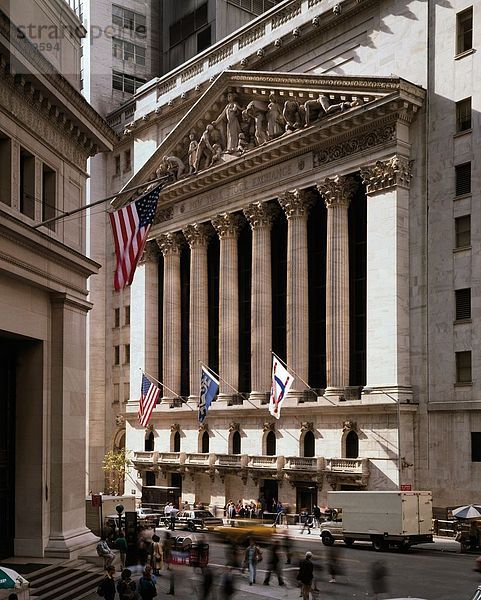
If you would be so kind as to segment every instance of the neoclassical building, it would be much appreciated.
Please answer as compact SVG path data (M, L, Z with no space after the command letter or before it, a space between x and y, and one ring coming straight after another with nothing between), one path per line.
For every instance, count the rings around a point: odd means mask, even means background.
M479 133L472 73L476 63L477 12L465 2L451 2L450 8L412 2L287 0L174 71L146 85L124 109L127 116L134 107L134 119L122 123L122 144L133 146L136 173L127 186L143 185L166 171L176 179L164 188L143 260L123 301L130 304L130 396L117 435L124 433L133 464L126 489L140 494L141 483L180 486L183 499L219 507L229 499L278 498L296 510L324 500L329 489L432 489L436 507L477 500L478 491L481 425L477 398L479 363L477 299L481 291L473 271L480 248L474 182L479 170L473 150ZM267 410L273 351L285 361L296 376L278 421ZM137 422L141 369L163 383L162 396L146 431ZM220 393L200 429L196 411L202 363L220 374Z

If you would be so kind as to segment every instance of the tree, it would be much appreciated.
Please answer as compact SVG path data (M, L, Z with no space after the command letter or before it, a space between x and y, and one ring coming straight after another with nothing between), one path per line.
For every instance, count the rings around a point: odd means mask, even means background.
M102 468L107 475L108 493L115 495L123 494L125 474L131 464L131 462L128 457L125 448L118 450L111 450L106 453L103 460Z

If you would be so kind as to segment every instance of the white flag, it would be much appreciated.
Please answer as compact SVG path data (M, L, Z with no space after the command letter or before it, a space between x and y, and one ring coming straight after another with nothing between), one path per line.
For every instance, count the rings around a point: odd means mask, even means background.
M284 399L288 392L293 382L294 378L276 356L273 356L272 378L272 382L269 406L269 413L279 420L280 417L280 412Z

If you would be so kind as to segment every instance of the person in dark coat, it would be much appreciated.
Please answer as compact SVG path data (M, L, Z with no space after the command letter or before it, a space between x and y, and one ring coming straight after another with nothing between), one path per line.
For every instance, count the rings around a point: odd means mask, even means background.
M370 577L372 590L375 598L378 598L378 595L381 594L387 593L387 584L386 580L387 574L387 569L383 561L378 560L372 564L370 572Z
M228 599L233 596L235 591L233 570L232 566L228 565L221 579L221 597L224 599Z
M309 600L312 584L314 570L314 566L312 562L312 554L309 550L305 555L305 559L300 562L298 574L297 579L301 584L301 591L303 600Z
M281 549L279 540L274 540L274 543L272 544L268 560L267 570L264 581L264 585L269 585L271 575L273 573L277 575L279 587L284 585L282 574L282 570L280 552Z
M138 589L140 596L143 600L152 600L157 594L156 583L156 579L152 572L150 565L146 565L142 576L139 580L138 585Z
M115 586L114 578L115 572L115 568L111 565L106 568L106 574L104 578L100 583L99 588L102 592L102 596L107 600L115 600L116 591Z

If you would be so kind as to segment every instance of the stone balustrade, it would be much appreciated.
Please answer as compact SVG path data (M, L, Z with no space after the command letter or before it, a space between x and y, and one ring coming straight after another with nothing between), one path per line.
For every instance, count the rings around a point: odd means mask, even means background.
M364 459L356 458L358 459L346 458L326 458L325 471L336 472L349 472L362 474L365 471L368 459Z
M151 467L157 465L159 453L155 451L138 451L134 453L134 457L132 462L136 468L140 468Z
M280 471L283 468L285 460L284 456L268 456L259 455L255 456L248 456L248 467L252 469L267 469Z
M246 468L248 462L248 456L246 455L219 454L215 454L215 463L216 467Z
M317 472L322 470L324 465L324 459L321 457L305 457L289 456L285 458L285 464L284 469L287 470L300 471Z
M159 453L158 460L158 464L183 464L185 461L185 453L177 452L165 452Z

